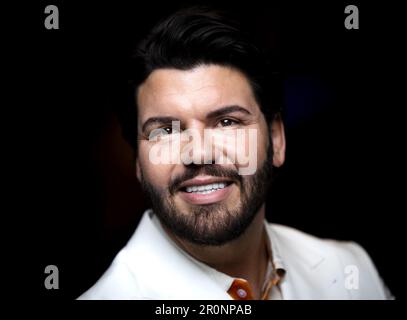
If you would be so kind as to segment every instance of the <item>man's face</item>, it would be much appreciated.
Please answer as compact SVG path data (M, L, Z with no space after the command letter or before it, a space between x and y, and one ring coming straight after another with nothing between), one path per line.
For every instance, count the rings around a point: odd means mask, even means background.
M270 132L264 117L256 101L247 78L236 69L214 65L203 65L190 70L164 69L155 70L139 88L137 96L139 141L137 163L137 175L145 191L150 195L155 212L165 226L176 235L197 244L210 245L221 245L239 236L250 224L264 202L271 175L272 163L277 166L283 164L285 143L282 124L278 123L272 127L273 143L270 138ZM151 160L152 153L157 147L172 153L180 153L180 159L190 159L191 161L178 162L168 161L157 163ZM244 154L255 148L256 171L249 175L241 175L242 168L248 165ZM193 135L193 140L205 141L204 135L210 132L216 139L209 143L192 144L179 138L189 130L199 135ZM177 148L164 148L165 142L180 141ZM174 130L172 121L180 121L179 130ZM190 158L184 156L192 152L194 156ZM248 132L256 132L254 136ZM186 147L193 145L193 149Z

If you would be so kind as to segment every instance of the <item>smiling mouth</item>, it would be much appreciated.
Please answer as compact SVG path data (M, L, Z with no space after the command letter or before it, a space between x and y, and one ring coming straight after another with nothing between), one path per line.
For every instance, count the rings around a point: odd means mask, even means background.
M180 190L187 193L194 194L202 194L200 195L210 194L219 190L221 190L229 186L233 182L227 181L224 182L214 183L202 185L195 185L181 188Z
M199 177L189 181L183 186L179 189L179 194L181 198L186 202L192 205L207 205L217 203L226 200L232 192L232 186L235 182L230 180L215 178L207 178Z

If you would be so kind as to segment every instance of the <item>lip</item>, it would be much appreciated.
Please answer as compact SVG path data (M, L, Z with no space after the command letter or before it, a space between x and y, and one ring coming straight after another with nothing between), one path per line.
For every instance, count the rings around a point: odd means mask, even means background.
M205 194L190 193L183 191L179 191L180 196L182 199L190 204L197 205L202 205L215 203L226 199L229 195L232 189L232 184L229 185L224 188L211 192L213 193Z
M233 181L227 178L206 176L198 176L193 179L185 181L180 187L178 191L181 198L188 203L194 205L202 205L215 203L226 199L230 194L232 190ZM231 183L224 188L214 191L208 194L189 193L181 189L191 186L196 186L217 183L221 182L226 182Z
M210 184L224 182L229 182L227 183L234 182L230 179L222 177L204 176L198 176L194 178L193 179L187 180L181 184L178 190L188 187L193 186L197 186Z

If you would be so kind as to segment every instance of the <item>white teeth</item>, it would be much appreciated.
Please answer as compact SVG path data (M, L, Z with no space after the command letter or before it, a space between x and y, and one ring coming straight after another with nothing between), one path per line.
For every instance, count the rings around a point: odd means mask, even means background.
M226 184L224 183L214 183L212 184L204 185L187 187L186 190L186 191L190 193L193 192L199 194L207 194L215 191L219 189L222 189L226 187Z

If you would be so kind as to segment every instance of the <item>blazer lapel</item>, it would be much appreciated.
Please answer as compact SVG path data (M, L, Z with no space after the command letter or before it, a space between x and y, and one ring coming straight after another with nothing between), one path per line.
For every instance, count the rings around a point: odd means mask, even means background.
M144 215L135 233L126 246L126 250L130 258L128 262L131 271L135 276L144 298L149 299L231 299L225 290L208 273L203 265L184 252L170 239L162 228L157 218L150 209Z
M277 248L279 257L283 261L286 272L280 284L281 291L284 299L322 299L348 299L349 297L340 285L343 284L343 275L340 269L340 264L335 255L329 252L325 252L317 246L317 241L311 240L304 237L298 231L292 232L290 228L274 224L269 224L268 231L269 236L274 248Z

